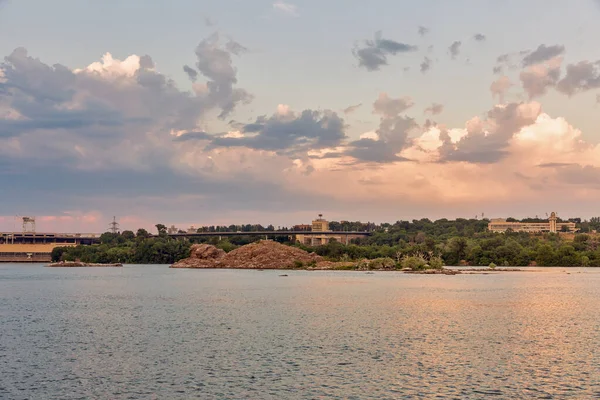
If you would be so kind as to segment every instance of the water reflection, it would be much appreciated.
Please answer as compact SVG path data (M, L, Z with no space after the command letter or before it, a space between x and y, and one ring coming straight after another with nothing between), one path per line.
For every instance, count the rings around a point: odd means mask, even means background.
M600 395L600 359L595 348L600 341L600 325L596 317L600 301L600 275L594 270L548 270L544 273L509 273L487 275L425 276L394 273L292 272L284 279L275 271L185 271L153 266L126 267L121 270L53 270L2 265L0 273L0 398L20 399L31 398L198 398L202 399L427 398L592 398Z

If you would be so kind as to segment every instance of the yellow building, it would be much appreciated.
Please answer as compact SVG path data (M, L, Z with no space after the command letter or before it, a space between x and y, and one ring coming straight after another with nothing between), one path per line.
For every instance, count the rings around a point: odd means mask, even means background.
M329 222L324 219L322 214L319 214L319 218L313 221L311 225L311 231L304 234L296 234L296 241L305 245L312 246L316 246L328 244L332 239L343 244L350 244L352 240L364 237L367 235L366 233L334 232L329 228Z
M492 219L488 225L488 230L492 232L501 233L505 232L510 229L515 232L537 233L550 232L554 233L566 231L569 232L576 232L576 224L572 222L557 222L558 219L555 212L552 212L547 222L509 222L505 219Z
M75 245L73 244L59 243L49 243L45 244L0 244L0 262L51 262L51 254L54 248L59 247L70 247Z
M329 222L322 218L322 214L319 214L319 218L313 221L312 222L312 232L326 232L330 231L329 226Z

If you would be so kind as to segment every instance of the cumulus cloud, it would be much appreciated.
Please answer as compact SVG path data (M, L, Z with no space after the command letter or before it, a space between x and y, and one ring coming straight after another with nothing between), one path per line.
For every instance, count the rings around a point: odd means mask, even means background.
M363 136L359 140L350 142L344 154L353 157L357 162L376 163L391 163L405 161L408 160L398 154L406 147L408 143L407 139L410 131L418 126L412 118L395 116L383 116L380 126L375 135Z
M544 95L548 90L548 89L556 86L560 78L561 70L561 66L563 61L562 57L555 57L555 58L548 60L543 63L532 65L528 67L520 73L520 78L523 88L528 95L530 99Z
M418 47L388 39L383 39L381 32L377 32L374 40L366 40L363 47L356 46L353 50L353 54L359 60L359 66L371 71L379 70L383 66L388 64L388 56L417 51Z
M298 12L297 6L290 3L287 3L283 1L277 1L272 4L274 10L282 13L287 15L296 17L299 15Z
M432 115L438 115L442 113L444 109L444 106L441 104L437 103L433 103L431 106L425 109L425 113L428 113Z
M278 112L268 118L260 117L255 122L243 126L242 130L243 136L233 137L225 135L217 135L210 142L209 149L216 148L243 147L251 149L273 151L279 154L292 154L305 153L309 150L328 148L337 146L346 138L344 121L335 112L306 110L296 114L286 106L280 106Z
M373 104L373 111L375 114L379 114L386 118L396 117L401 113L412 107L414 103L410 97L404 97L395 99L389 97L387 93L380 93L378 98Z
M532 65L544 63L545 62L554 59L559 56L563 55L565 51L565 47L560 45L547 46L542 43L535 51L529 52L523 57L522 64L523 67L527 67Z
M222 118L228 116L239 103L247 103L252 100L252 96L246 90L234 87L237 82L237 71L233 65L232 58L232 54L238 54L235 50L239 50L242 46L234 42L230 41L223 48L218 32L200 42L195 51L197 58L196 66L202 75L208 78L207 86L210 100L214 102L214 104L222 109L220 116Z
M512 85L510 79L506 76L501 76L491 84L490 89L493 98L497 98L500 103L504 103L504 98L507 91Z
M452 59L454 59L460 54L460 50L462 43L461 41L455 41L450 45L448 49Z
M556 88L561 92L570 96L580 92L583 92L600 88L600 61L593 62L587 61L582 61L576 64L567 65L565 77L559 81Z
M442 132L440 136L443 144L440 148L440 161L464 161L474 163L494 163L499 161L508 154L506 149L513 136L523 128L534 123L541 112L541 107L538 103L522 104L511 103L507 105L500 105L495 107L489 112L486 121L475 118L467 123L465 134L458 141L453 142L450 135L446 132Z
M175 215L199 215L204 219L246 216L274 218L275 223L291 218L301 221L326 204L341 213L372 209L367 217L391 218L400 206L428 216L456 214L472 211L474 205L486 204L486 213L521 202L533 203L542 197L560 206L556 193L568 193L578 212L585 203L595 208L600 198L600 145L587 142L581 132L562 118L551 117L535 102L503 104L492 108L485 117L475 117L456 127L427 123L423 127L404 114L414 106L410 97L393 98L384 92L373 102L373 110L380 118L378 124L358 137L351 133L343 119L333 111L295 110L281 104L272 115L253 118L251 123L219 123L225 132L215 133L209 114L228 115L252 97L237 85L237 73L233 60L244 51L214 35L202 41L196 50L197 62L186 73L196 81L182 91L148 56L131 56L121 60L107 54L99 61L78 69L60 65L49 65L19 49L6 57L0 68L0 186L12 189L3 193L2 206L35 209L41 196L47 204L48 223L60 221L51 216L86 205L95 212L82 212L105 224L102 217L113 211L149 214L154 222L168 222ZM584 65L561 80L559 57L525 67L522 83L534 95L554 86L565 93L578 93L595 87L594 69ZM490 89L496 97L505 93L510 80L498 79ZM434 103L426 112L433 115L442 108ZM290 218L290 207L299 211ZM483 191L480 187L493 187L494 191Z
M190 179L185 173L177 174L171 169L180 162L176 146L171 145L173 132L199 132L208 113L215 111L223 113L231 113L241 98L248 99L248 92L233 87L237 81L228 51L219 47L214 39L201 43L197 53L201 74L207 80L206 84L195 84L192 91L181 91L170 78L158 72L151 57L133 55L123 60L116 59L108 53L99 61L82 68L70 68L59 64L49 65L29 55L25 49L17 49L0 63L0 133L0 156L3 171L0 175L0 184L4 186L19 179L9 171L17 171L41 191L45 186L44 182L56 181L42 171L47 171L70 181L69 185L55 182L52 193L64 190L64 196L84 195L93 191L85 182L111 182L111 191L116 196L134 190L141 196L146 195L145 186L151 180L164 178L171 181L184 194ZM201 182L211 176L197 176ZM64 199L55 204L68 204ZM14 187L24 193L27 189Z
M479 42L485 41L486 40L486 36L480 33L478 33L473 36L473 39Z

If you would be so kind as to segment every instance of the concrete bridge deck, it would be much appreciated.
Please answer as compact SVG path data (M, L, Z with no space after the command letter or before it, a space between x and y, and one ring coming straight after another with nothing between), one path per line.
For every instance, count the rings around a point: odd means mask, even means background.
M341 236L348 235L365 237L371 235L371 232L349 231L326 231L322 232L308 231L251 231L245 232L207 232L172 234L167 235L174 238L181 237L186 237L190 238L195 237L207 237L224 236L228 237L233 236L287 236L308 235L331 236Z

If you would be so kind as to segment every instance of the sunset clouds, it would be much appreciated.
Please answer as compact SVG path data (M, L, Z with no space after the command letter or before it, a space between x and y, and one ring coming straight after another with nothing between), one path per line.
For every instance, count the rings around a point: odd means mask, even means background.
M169 60L179 75L173 76L152 55L113 52L106 48L97 58L78 65L55 63L21 46L8 53L0 65L0 182L3 204L0 231L11 227L16 214L36 214L42 229L103 231L114 214L131 229L160 222L187 224L257 222L278 225L306 222L320 211L336 219L393 220L405 218L473 216L484 211L488 216L528 215L557 209L563 215L593 216L600 201L600 131L588 128L586 116L598 112L600 81L600 54L584 59L570 53L568 43L542 43L494 52L495 35L475 30L441 39L434 24L416 25L405 35L376 33L374 39L358 41L348 36L339 74L357 74L343 87L331 85L332 96L316 89L332 76L303 76L288 76L306 82L300 94L284 87L264 95L263 76L289 74L264 55L272 50L220 31L204 34L177 60ZM468 60L482 51L488 59L475 78L461 81L457 91L451 75L470 67ZM305 18L291 2L274 2L271 9L292 22ZM565 109L573 113L572 101L578 101L582 119L568 118ZM352 95L358 86L368 95ZM438 84L440 74L449 85ZM476 107L468 99L477 95Z

